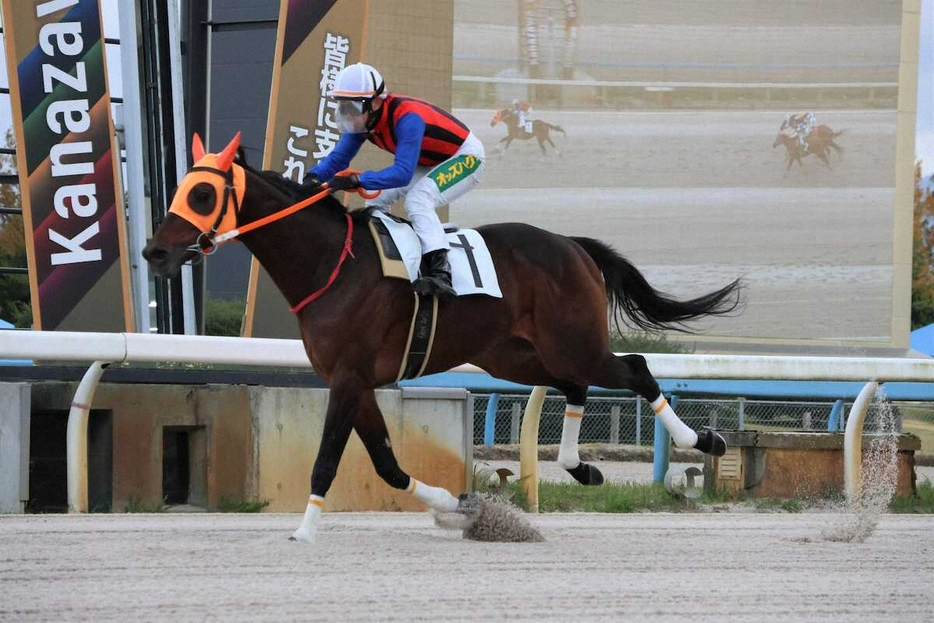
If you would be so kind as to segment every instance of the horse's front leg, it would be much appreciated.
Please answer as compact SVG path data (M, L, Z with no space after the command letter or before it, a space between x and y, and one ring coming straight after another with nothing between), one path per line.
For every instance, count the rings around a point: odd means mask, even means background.
M317 530L317 525L323 509L325 497L335 477L339 463L349 437L360 402L361 392L365 391L356 382L335 382L330 391L322 438L311 478L311 492L303 519L299 527L293 534L291 539L310 543L314 542Z
M368 390L362 393L353 426L367 450L377 473L386 483L397 489L404 490L433 509L442 512L452 512L458 508L458 501L445 489L428 485L409 476L400 468L394 455L384 418L376 402L374 390Z

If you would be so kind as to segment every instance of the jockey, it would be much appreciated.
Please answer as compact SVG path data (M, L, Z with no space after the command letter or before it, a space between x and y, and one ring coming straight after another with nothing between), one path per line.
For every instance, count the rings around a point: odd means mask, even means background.
M817 123L816 117L813 112L803 111L796 114L791 114L787 115L782 125L782 129L791 129L793 137L797 138L800 148L804 151L808 150L807 138Z
M421 243L422 261L421 276L412 284L416 293L447 300L456 296L451 284L451 269L447 257L449 247L436 209L461 197L480 183L485 169L483 145L467 126L449 113L424 100L388 92L380 73L370 65L359 63L344 68L337 75L329 95L339 103L338 120L343 134L332 152L311 169L305 179L306 184L326 180L330 189L347 190L358 188L383 191L378 198L366 201L366 206L387 211L396 200L404 198L404 208ZM335 176L346 168L366 140L395 155L393 165L377 171L367 171L357 175Z
M513 111L517 118L519 130L520 129L531 134L533 132L532 121L529 119L532 109L529 103L523 100L514 99L512 103L513 107Z

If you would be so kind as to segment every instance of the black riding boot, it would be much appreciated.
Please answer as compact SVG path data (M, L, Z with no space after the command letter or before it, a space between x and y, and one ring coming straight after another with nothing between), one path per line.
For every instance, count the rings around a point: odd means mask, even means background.
M456 293L452 286L450 265L447 258L448 249L440 249L423 254L421 262L421 275L413 284L415 292L420 295L435 296L442 301L456 298Z

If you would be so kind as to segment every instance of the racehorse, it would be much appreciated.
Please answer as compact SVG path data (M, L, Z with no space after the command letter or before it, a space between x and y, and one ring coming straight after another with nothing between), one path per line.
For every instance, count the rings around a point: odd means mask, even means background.
M264 267L294 310L308 358L330 389L321 443L311 477L311 494L302 523L291 538L312 543L323 504L351 431L356 430L378 473L391 486L408 492L437 512L457 512L477 500L463 495L461 502L448 491L411 478L397 463L373 389L396 382L413 317L416 297L407 281L382 277L380 259L366 223L367 211L348 212L324 185L308 189L272 171L260 171L235 160L240 134L219 154L206 154L197 135L192 147L194 165L182 179L167 214L142 252L155 276L175 275L184 262L211 251L224 240L238 236ZM614 355L609 348L608 304L617 329L623 322L645 330L688 329L683 323L700 317L731 313L740 303L739 281L691 300L679 301L654 290L636 267L604 243L594 239L558 235L527 224L507 223L478 227L495 264L503 298L473 295L439 303L437 325L430 358L422 374L434 374L469 361L496 377L524 384L555 387L566 396L568 408L559 461L581 484L602 484L603 476L595 466L580 462L576 445L588 386L631 390L647 398L677 445L720 456L727 450L723 438L711 429L693 431L670 408L641 354Z
M780 131L773 143L773 149L783 144L787 151L787 164L785 174L789 171L793 163L796 162L803 167L802 158L812 154L816 155L829 169L831 167L829 157L831 148L842 158L843 148L833 140L845 133L845 129L835 133L828 125L819 125L814 128L807 138L807 149L802 148L797 138L784 130Z
M491 128L502 121L507 126L507 136L501 139L499 143L505 143L504 152L514 140L521 140L536 139L543 155L547 155L545 145L546 141L560 156L560 152L550 137L551 130L560 132L566 136L566 132L561 126L538 120L531 121L532 127L532 133L519 127L519 119L513 108L502 108L494 113L490 123Z

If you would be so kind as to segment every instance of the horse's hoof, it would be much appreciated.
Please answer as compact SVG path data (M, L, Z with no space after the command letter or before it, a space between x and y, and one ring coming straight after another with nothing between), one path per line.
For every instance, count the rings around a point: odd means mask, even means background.
M300 530L296 530L293 535L289 537L289 540L293 542L302 542L312 544L315 542L315 536L316 536L314 532L303 532Z
M694 447L704 453L714 456L722 456L726 453L727 445L724 438L716 432L710 429L705 428L697 432L698 439Z
M457 508L455 512L467 515L473 515L479 512L481 505L481 499L479 495L475 493L464 492L459 495Z
M589 464L582 462L577 466L566 470L571 475L581 484L591 486L596 486L604 484L604 477L600 470Z

